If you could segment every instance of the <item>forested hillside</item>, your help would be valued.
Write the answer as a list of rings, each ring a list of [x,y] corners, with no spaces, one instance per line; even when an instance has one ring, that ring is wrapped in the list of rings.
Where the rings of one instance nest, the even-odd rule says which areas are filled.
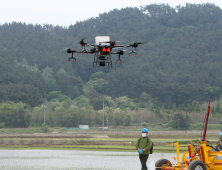
[[[107,13],[101,14],[97,17],[82,21],[68,27],[54,26],[46,24],[42,26],[15,22],[0,25],[0,102],[4,102],[9,101],[26,103],[33,107],[56,98],[62,95],[66,95],[71,99],[75,99],[81,95],[85,97],[89,105],[98,110],[102,108],[103,95],[110,96],[113,101],[120,97],[127,96],[135,105],[128,108],[138,107],[146,107],[148,102],[153,104],[159,107],[171,108],[174,102],[176,106],[184,104],[186,106],[194,101],[203,102],[209,99],[219,99],[221,94],[222,84],[222,10],[213,4],[186,4],[186,6],[178,6],[174,8],[164,4],[152,4],[139,8],[126,8],[119,10],[115,9]],[[110,36],[111,40],[123,40],[127,42],[137,41],[148,42],[138,47],[138,56],[128,57],[127,52],[122,58],[123,64],[118,64],[116,68],[110,69],[101,68],[93,69],[89,69],[92,65],[93,55],[86,55],[76,54],[77,62],[68,63],[67,61],[70,56],[66,52],[67,47],[78,50],[82,48],[76,43],[83,37],[87,37],[86,41],[93,44],[96,36]],[[107,107],[111,105],[106,98]]]

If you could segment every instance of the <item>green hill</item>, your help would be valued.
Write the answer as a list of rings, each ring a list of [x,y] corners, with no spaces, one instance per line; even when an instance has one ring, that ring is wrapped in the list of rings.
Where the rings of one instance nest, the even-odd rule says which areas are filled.
[[[98,96],[103,93],[112,97],[127,96],[134,99],[139,98],[144,91],[153,98],[157,98],[157,103],[168,105],[190,103],[194,100],[201,102],[210,98],[215,99],[220,97],[222,86],[222,10],[213,4],[188,4],[184,7],[180,6],[173,8],[167,5],[161,4],[153,4],[140,8],[126,8],[119,10],[115,9],[107,13],[101,14],[97,17],[82,21],[68,27],[69,28],[49,25],[36,25],[21,23],[6,23],[0,26],[0,59],[1,63],[0,72],[0,101],[20,101],[28,103],[32,106],[39,105],[50,92],[55,91],[59,91],[73,99],[82,94],[84,85],[91,84],[96,91],[88,96]],[[66,47],[70,47],[79,50],[82,48],[76,43],[83,37],[87,37],[87,43],[94,43],[94,37],[101,35],[108,35],[113,40],[137,41],[148,42],[138,47],[138,57],[133,56],[129,58],[126,53],[122,58],[123,64],[114,69],[96,68],[98,69],[87,69],[92,66],[93,56],[87,56],[76,53],[77,63],[68,63],[67,60],[70,56],[66,52]],[[103,70],[103,74],[97,79],[93,79],[92,74]]]

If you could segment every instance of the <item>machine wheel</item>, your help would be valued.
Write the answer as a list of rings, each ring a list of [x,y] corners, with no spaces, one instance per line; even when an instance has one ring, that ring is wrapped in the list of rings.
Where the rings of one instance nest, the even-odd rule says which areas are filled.
[[[207,170],[206,166],[202,161],[198,160],[195,160],[193,161],[189,164],[188,169],[193,170]]]
[[[155,167],[162,167],[164,165],[167,167],[168,166],[167,163],[168,160],[166,159],[162,159],[158,160],[155,164]],[[161,170],[161,168],[156,168],[156,170]],[[171,162],[169,162],[170,167],[171,166]]]

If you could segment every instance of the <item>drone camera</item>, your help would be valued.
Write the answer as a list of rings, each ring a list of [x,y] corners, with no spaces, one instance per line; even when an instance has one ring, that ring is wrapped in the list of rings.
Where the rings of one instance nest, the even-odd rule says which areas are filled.
[[[100,62],[99,65],[101,66],[105,66],[105,62]]]
[[[71,53],[71,49],[69,47],[67,50],[67,53]]]

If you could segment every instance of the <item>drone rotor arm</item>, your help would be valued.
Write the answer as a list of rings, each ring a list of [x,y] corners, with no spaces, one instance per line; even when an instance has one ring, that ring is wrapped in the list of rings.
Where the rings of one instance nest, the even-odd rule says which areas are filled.
[[[113,48],[118,48],[127,47],[131,47],[127,45],[117,45]]]

